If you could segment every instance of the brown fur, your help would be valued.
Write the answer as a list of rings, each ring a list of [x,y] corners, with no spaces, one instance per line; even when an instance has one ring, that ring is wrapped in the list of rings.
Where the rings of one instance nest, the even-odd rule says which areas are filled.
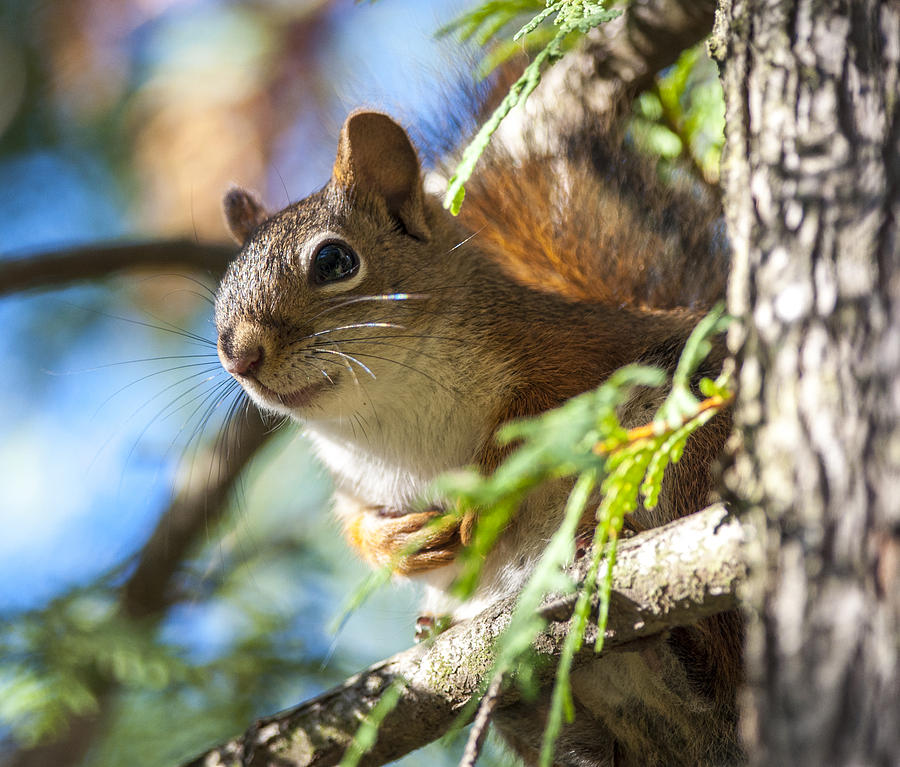
[[[223,206],[226,223],[232,236],[239,245],[243,245],[247,241],[254,230],[270,216],[254,195],[247,191],[239,188],[233,188],[226,195],[223,202]]]
[[[653,184],[652,174],[606,135],[589,137],[565,157],[530,156],[515,162],[494,152],[469,190],[462,221],[454,220],[423,192],[416,153],[402,129],[382,114],[359,112],[344,123],[332,180],[324,189],[261,223],[256,200],[232,192],[228,218],[235,233],[249,236],[225,277],[215,304],[220,353],[226,363],[258,351],[258,361],[238,379],[265,406],[306,420],[340,486],[337,504],[347,538],[365,559],[377,565],[396,562],[401,574],[444,568],[471,533],[471,516],[458,527],[421,533],[437,512],[414,504],[432,476],[469,462],[493,471],[507,453],[493,438],[498,427],[513,418],[536,415],[602,383],[617,367],[634,362],[658,365],[673,373],[685,341],[700,315],[686,308],[707,306],[721,287],[722,264],[705,274],[697,268],[718,263],[709,254],[711,217]],[[629,662],[601,659],[591,673],[611,690],[609,699],[583,675],[579,718],[563,732],[557,759],[560,765],[638,764],[643,753],[647,764],[717,764],[735,761],[734,693],[739,675],[739,624],[733,616],[721,616],[672,633],[655,648],[629,656]],[[691,438],[680,463],[667,470],[657,510],[637,509],[629,525],[641,530],[698,510],[710,501],[711,467],[730,427],[728,415],[720,415]],[[553,502],[528,499],[487,558],[485,578],[508,584],[533,562],[559,521],[559,492]],[[351,283],[320,286],[311,277],[311,265],[321,241],[352,243],[364,265]],[[531,708],[525,703],[498,715],[498,727],[517,752],[531,764],[539,746],[546,700]],[[648,421],[664,393],[639,393],[622,410],[623,421],[631,426]],[[357,354],[379,371],[372,381],[345,359],[327,355]],[[394,303],[369,302],[372,297],[401,291],[413,297]],[[427,543],[419,554],[401,557],[419,534]],[[713,374],[721,364],[720,348],[701,374]],[[345,425],[351,415],[362,416],[359,435]]]
[[[651,164],[631,150],[615,123],[585,128],[581,135],[570,137],[565,157],[549,156],[538,150],[515,158],[499,147],[490,147],[480,162],[477,175],[468,183],[460,218],[471,231],[478,232],[479,245],[514,279],[535,289],[578,300],[656,309],[690,308],[707,309],[723,297],[728,264],[715,234],[721,211],[715,201],[702,199],[702,190],[678,193],[659,181]]]

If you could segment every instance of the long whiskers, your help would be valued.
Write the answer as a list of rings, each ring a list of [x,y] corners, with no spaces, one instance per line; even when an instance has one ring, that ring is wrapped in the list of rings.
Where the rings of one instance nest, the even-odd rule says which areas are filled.
[[[466,244],[482,232],[487,226],[482,226],[481,228],[473,232],[462,240],[447,250],[444,254],[445,256],[449,254]]]
[[[354,362],[359,366],[374,379],[378,377],[363,363],[350,354],[333,349],[316,348],[309,351],[314,355],[322,353],[329,354],[333,354],[341,357],[345,359],[349,362]]]
[[[212,391],[203,391],[198,394],[194,394],[198,388],[202,387],[224,374],[223,370],[222,372],[208,375],[200,381],[194,383],[172,400],[155,415],[146,425],[139,434],[135,443],[135,447],[154,423],[187,407],[199,399],[204,399],[222,388],[233,380],[220,381],[214,385]],[[135,415],[155,399],[176,386],[183,384],[191,379],[204,374],[204,372],[193,374],[164,388],[141,406],[129,419]],[[189,423],[191,418],[198,412],[194,411],[186,420],[185,424]],[[178,434],[182,432],[185,427],[183,425]]]
[[[426,294],[400,293],[393,293],[389,294],[385,294],[365,296],[356,296],[342,301],[324,309],[313,316],[310,320],[314,320],[325,314],[354,304],[366,302],[399,302],[413,300],[421,300],[430,297]]]
[[[456,395],[455,390],[421,370],[412,366],[394,359],[369,353],[365,353],[354,350],[354,359],[358,364],[362,364],[359,360],[355,359],[357,357],[369,358],[391,363],[415,372],[429,380],[441,388]],[[329,351],[334,352],[334,350],[318,350],[321,351]],[[340,353],[346,356],[351,356],[345,353]],[[375,378],[374,373],[371,377]]]
[[[422,333],[411,333],[409,334],[376,335],[334,339],[326,339],[323,341],[315,341],[309,346],[318,346],[330,343],[361,342],[377,342],[391,340],[433,340],[448,341],[460,343],[469,343],[468,340],[454,337]]]
[[[341,347],[345,344],[350,343],[365,343],[367,348],[374,346],[383,346],[401,350],[408,352],[417,356],[432,360],[438,363],[446,361],[438,355],[428,353],[416,348],[397,343],[393,343],[380,337],[370,337],[372,338],[340,339],[332,339],[327,342]],[[324,343],[316,343],[308,347],[310,352],[324,347]],[[350,349],[350,353],[357,353]],[[398,338],[406,338],[404,335]],[[410,338],[417,338],[419,337],[413,336]]]
[[[370,328],[393,328],[405,330],[405,326],[394,323],[386,322],[377,322],[356,323],[327,329],[309,334],[297,340],[301,341],[336,332],[343,330]]]
[[[179,409],[186,407],[191,402],[201,399],[200,403],[185,420],[173,439],[171,445],[174,445],[178,438],[201,410],[203,410],[202,414],[189,435],[186,444],[186,449],[202,433],[211,419],[223,402],[227,401],[230,395],[241,388],[238,382],[233,379],[217,383],[211,391],[194,397],[189,403],[185,403]],[[232,411],[240,402],[242,397],[240,396],[231,402],[226,414],[225,425],[218,434],[216,440],[224,439],[226,430]]]
[[[204,358],[210,360],[210,364],[218,364],[218,358],[216,353],[203,353],[201,354],[167,355],[134,359],[102,364],[91,367],[74,370],[57,371],[49,370],[42,371],[48,375],[59,376],[78,375],[121,366],[124,365],[163,361],[165,360],[188,359]],[[156,374],[179,368],[168,368],[160,371],[156,371]],[[216,360],[215,363],[211,360]]]
[[[317,369],[322,375],[332,386],[336,385],[334,381],[323,368],[317,366],[319,361],[314,356],[302,355],[302,359],[306,362],[311,363],[313,367]],[[331,362],[340,366],[343,367],[340,363],[332,360],[324,359],[323,362]]]
[[[202,368],[190,375],[164,388],[158,392],[139,408],[135,411],[134,415],[159,396],[166,391],[192,378],[209,373],[213,373],[221,364],[217,361],[185,364],[167,368],[144,375],[124,385],[108,396],[97,408],[93,416],[94,418],[99,411],[115,397],[130,388],[144,381],[173,371],[191,368]],[[216,376],[211,376],[210,380]]]

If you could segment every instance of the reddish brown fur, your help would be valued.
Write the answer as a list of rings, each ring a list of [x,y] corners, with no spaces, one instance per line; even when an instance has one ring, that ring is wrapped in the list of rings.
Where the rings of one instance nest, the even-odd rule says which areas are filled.
[[[716,243],[715,228],[721,212],[715,202],[701,199],[701,190],[679,193],[658,181],[653,165],[629,149],[618,128],[610,125],[596,127],[569,141],[567,157],[551,156],[538,151],[514,158],[499,148],[491,148],[481,160],[477,175],[468,184],[460,218],[471,231],[478,233],[479,246],[513,278],[530,287],[577,300],[662,309],[681,307],[708,308],[723,297],[727,260]]]
[[[429,323],[439,316],[451,338],[430,356],[472,404],[482,393],[468,373],[499,387],[478,411],[478,435],[462,462],[475,461],[485,473],[496,468],[507,452],[493,440],[497,428],[511,419],[540,414],[599,384],[624,363],[646,363],[673,372],[686,339],[700,316],[696,311],[721,296],[725,263],[711,247],[715,213],[656,184],[653,172],[621,146],[615,132],[589,136],[571,146],[567,157],[546,157],[537,152],[516,161],[493,150],[469,188],[460,224],[423,194],[415,155],[402,130],[382,114],[354,113],[344,125],[332,182],[322,191],[260,224],[252,201],[237,207],[232,228],[251,237],[224,279],[216,305],[222,355],[227,358],[246,348],[264,348],[265,366],[254,375],[259,384],[287,393],[310,381],[310,369],[299,366],[295,354],[325,305],[298,254],[324,232],[353,240],[368,268],[357,289],[362,296],[408,290],[429,295],[403,307],[402,325],[434,343]],[[559,764],[717,764],[735,761],[734,696],[740,673],[740,624],[729,614],[671,633],[658,650],[644,652],[647,669],[659,670],[659,692],[632,693],[624,710],[583,711],[561,737]],[[640,530],[701,509],[710,501],[711,468],[731,425],[728,414],[718,416],[691,438],[680,463],[667,470],[658,510],[637,509],[631,526]],[[394,563],[435,512],[379,506],[368,497],[356,497],[344,517],[347,540],[374,564]],[[531,760],[538,751],[544,701],[537,709],[524,703],[500,714],[500,728],[518,753]],[[399,572],[410,573],[443,567],[471,533],[471,517],[458,529],[432,534],[425,550],[400,562]],[[542,507],[513,521],[514,541],[532,549],[542,546],[561,509]],[[662,394],[644,393],[627,404],[622,415],[632,425],[650,420]],[[368,448],[376,456],[389,445],[390,427]],[[384,319],[383,312],[359,303],[360,319]],[[721,365],[721,348],[700,374],[714,374]],[[454,436],[443,433],[427,449]],[[404,426],[402,414],[389,426]],[[672,723],[682,729],[669,737]]]
[[[636,173],[645,192],[639,206],[628,196],[629,180],[616,177],[616,183],[604,184],[587,164],[564,163],[567,181],[560,184],[561,160],[533,155],[516,161],[495,150],[468,191],[461,217],[485,253],[516,282],[572,301],[567,317],[522,316],[528,312],[499,313],[500,333],[516,357],[521,388],[503,411],[494,415],[495,428],[513,418],[535,415],[601,383],[614,369],[631,362],[646,362],[674,371],[683,343],[701,315],[683,310],[659,311],[679,306],[707,307],[722,297],[727,262],[708,247],[716,211],[710,212],[683,200],[676,239],[647,225],[674,205],[672,195],[654,182],[650,171],[633,157],[629,163],[632,189]],[[741,681],[742,626],[736,613],[709,618],[695,626],[673,631],[668,644],[682,663],[689,681],[717,704],[717,732],[708,734],[723,743],[721,755],[733,753],[736,690]],[[730,415],[722,414],[693,436],[680,462],[667,471],[664,492],[668,497],[664,521],[696,511],[709,503],[712,485],[711,467],[721,452],[731,424]],[[515,735],[528,732],[536,712],[530,708],[519,715],[509,711],[503,731],[519,755],[531,764],[535,761],[535,741]],[[616,748],[616,736],[609,737],[611,751],[591,754],[598,763],[653,763],[653,754],[629,752],[626,736]],[[501,462],[505,452],[489,442],[479,454],[479,465],[489,473]],[[717,373],[723,354],[720,347],[702,372],[707,375]],[[685,258],[683,246],[703,248],[696,259]],[[580,736],[574,731],[565,736],[577,751]],[[582,316],[577,307],[591,305],[591,317]],[[579,719],[582,728],[592,718],[584,712]],[[593,721],[589,726],[602,731],[601,722]]]

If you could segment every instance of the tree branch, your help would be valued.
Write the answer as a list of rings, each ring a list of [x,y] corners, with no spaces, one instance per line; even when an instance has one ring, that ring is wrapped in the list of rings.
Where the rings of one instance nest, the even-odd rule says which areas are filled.
[[[202,536],[218,523],[226,510],[228,497],[239,475],[256,452],[268,439],[272,432],[264,423],[255,407],[251,407],[244,416],[236,416],[230,424],[226,425],[209,450],[192,458],[189,465],[182,468],[186,476],[167,510],[160,519],[153,533],[141,551],[136,569],[123,587],[120,608],[131,619],[158,618],[178,597],[172,591],[172,582],[183,560],[198,543]]]
[[[650,86],[659,71],[674,63],[683,50],[703,40],[712,30],[716,4],[714,0],[637,0],[629,4],[622,16],[591,31],[586,44],[566,55],[564,59],[545,73],[537,89],[522,106],[508,117],[500,131],[514,146],[525,132],[525,126],[538,135],[560,140],[598,119],[608,119],[620,106]]]
[[[76,281],[104,278],[120,271],[134,269],[186,269],[210,272],[218,276],[235,254],[236,247],[221,244],[201,243],[185,240],[93,245],[0,260],[0,296],[32,289],[48,289]]]
[[[482,689],[492,668],[494,642],[508,623],[515,599],[503,599],[470,621],[452,627],[429,644],[416,646],[377,664],[338,687],[292,709],[259,721],[244,734],[196,758],[188,767],[214,767],[278,765],[284,767],[326,766],[337,764],[361,722],[390,683],[399,677],[406,681],[398,705],[381,724],[377,742],[360,763],[372,767],[384,764],[439,738],[449,729],[465,704]],[[746,575],[741,552],[747,531],[719,504],[703,511],[622,542],[617,552],[604,654],[627,648],[627,644],[653,637],[673,627],[693,623],[703,617],[732,609],[737,605],[736,591]],[[552,623],[535,643],[539,655],[550,660],[559,656],[569,625],[564,622]],[[589,631],[584,649],[575,659],[576,668],[595,658]],[[568,600],[557,600],[549,613],[565,620],[571,613]],[[519,692],[512,684],[500,694],[500,707],[516,702]],[[554,663],[543,663],[537,671],[540,681],[549,683],[555,672]],[[583,581],[590,557],[586,555],[571,569],[576,580]]]

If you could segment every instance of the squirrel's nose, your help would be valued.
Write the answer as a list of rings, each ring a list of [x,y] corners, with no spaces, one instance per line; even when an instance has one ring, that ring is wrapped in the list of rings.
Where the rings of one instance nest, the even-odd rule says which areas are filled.
[[[257,372],[262,364],[265,354],[264,340],[260,333],[249,327],[241,325],[235,328],[231,327],[225,329],[220,333],[218,341],[218,352],[221,363],[227,372],[236,376],[244,376],[251,375]]]
[[[238,375],[242,376],[253,372],[261,365],[264,354],[263,346],[259,346],[254,349],[241,350],[231,355],[227,355],[223,354],[222,362],[225,369],[233,375]]]

